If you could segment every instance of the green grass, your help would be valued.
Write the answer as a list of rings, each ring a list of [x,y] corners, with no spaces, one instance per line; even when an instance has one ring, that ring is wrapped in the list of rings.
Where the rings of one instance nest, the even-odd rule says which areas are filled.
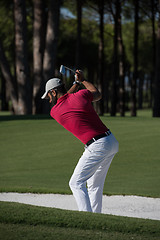
[[[0,191],[37,192],[70,193],[68,182],[76,164],[83,151],[83,145],[73,136],[65,130],[53,120],[46,116],[8,116],[0,115]],[[32,206],[15,203],[0,202],[0,240],[30,240],[53,239],[57,240],[90,239],[98,240],[102,239],[117,240],[159,240],[160,232],[160,226],[158,221],[113,216],[102,214],[95,214]],[[160,197],[159,189],[160,175],[159,177],[160,155],[159,141],[160,131],[160,120],[157,118],[151,118],[151,111],[140,111],[137,118],[132,118],[128,116],[124,118],[118,117],[114,118],[106,116],[102,118],[105,124],[110,128],[117,138],[120,144],[119,152],[113,161],[107,177],[104,189],[104,193],[109,194],[132,194],[156,197]]]
[[[118,240],[126,240],[130,239],[141,240],[158,240],[160,235],[159,221],[147,220],[122,217],[111,216],[102,214],[97,214],[63,210],[32,206],[14,203],[8,203],[0,202],[0,239],[7,240],[23,239],[25,240],[32,239],[36,240],[37,239],[54,239],[58,240],[63,239],[67,240],[80,239],[92,239],[97,240],[101,239]]]
[[[0,191],[34,192],[71,193],[68,183],[74,169],[84,149],[83,144],[52,119],[47,116],[0,116]],[[160,165],[160,149],[159,145],[160,137],[160,119],[151,117],[151,111],[140,111],[137,118],[126,116],[125,118],[119,117],[110,117],[106,116],[102,117],[103,122],[109,127],[116,137],[120,145],[119,152],[114,159],[109,170],[104,189],[105,194],[130,194],[155,197],[160,197],[159,187],[160,177],[159,171]]]

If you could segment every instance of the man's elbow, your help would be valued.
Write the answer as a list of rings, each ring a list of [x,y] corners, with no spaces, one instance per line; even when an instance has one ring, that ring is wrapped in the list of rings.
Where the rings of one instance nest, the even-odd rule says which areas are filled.
[[[93,102],[96,101],[98,101],[102,99],[102,94],[98,91],[99,92],[95,92],[93,95]]]
[[[102,99],[102,95],[99,91],[97,94],[97,101],[101,100]]]
[[[99,100],[101,100],[102,99],[102,95],[99,91]]]

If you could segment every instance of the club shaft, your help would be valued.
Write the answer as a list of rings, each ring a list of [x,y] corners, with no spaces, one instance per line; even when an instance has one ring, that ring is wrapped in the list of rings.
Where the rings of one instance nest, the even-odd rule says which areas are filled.
[[[75,71],[65,66],[64,65],[65,68],[73,72],[74,74],[75,72]]]

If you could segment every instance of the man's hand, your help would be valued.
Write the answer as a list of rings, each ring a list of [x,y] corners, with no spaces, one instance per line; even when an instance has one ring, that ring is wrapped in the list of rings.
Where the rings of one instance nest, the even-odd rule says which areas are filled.
[[[79,84],[78,83],[82,83],[86,89],[88,89],[92,94],[93,98],[93,102],[96,101],[100,100],[102,96],[101,97],[101,93],[98,90],[92,83],[87,81],[84,79],[84,75],[82,71],[80,70],[76,70],[75,75],[75,82],[78,82],[76,83],[78,84],[74,84],[68,91],[68,93],[73,93],[77,92],[79,88]]]
[[[82,71],[80,70],[76,70],[75,77],[75,81],[82,82],[84,81],[84,75]]]

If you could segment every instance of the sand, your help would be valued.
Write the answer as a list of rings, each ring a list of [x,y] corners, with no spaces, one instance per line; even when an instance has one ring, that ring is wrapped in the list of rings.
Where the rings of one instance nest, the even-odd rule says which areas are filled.
[[[152,198],[136,196],[125,196],[117,195],[109,196],[103,195],[103,201],[102,214],[108,214],[120,216],[124,216],[138,218],[157,220],[160,220],[160,198]],[[12,202],[16,202],[20,203],[46,207],[56,208],[70,210],[78,210],[75,200],[73,195],[50,194],[43,194],[21,193],[14,193],[0,193],[0,201]]]

